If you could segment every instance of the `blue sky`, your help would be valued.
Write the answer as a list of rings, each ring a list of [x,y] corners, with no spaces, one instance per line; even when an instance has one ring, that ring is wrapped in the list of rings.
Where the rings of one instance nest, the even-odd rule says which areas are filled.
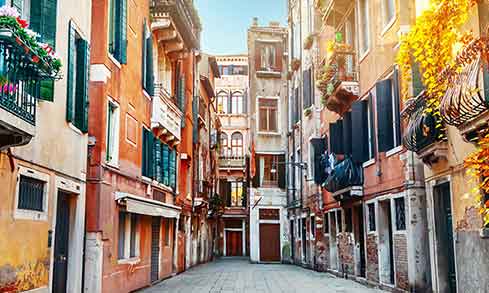
[[[286,0],[194,0],[200,16],[203,27],[201,38],[201,48],[206,53],[217,55],[224,54],[235,54],[246,53],[247,49],[246,45],[247,39],[246,31],[251,24],[253,17],[258,17],[259,25],[264,25],[269,23],[269,21],[280,21],[281,25],[286,25]]]

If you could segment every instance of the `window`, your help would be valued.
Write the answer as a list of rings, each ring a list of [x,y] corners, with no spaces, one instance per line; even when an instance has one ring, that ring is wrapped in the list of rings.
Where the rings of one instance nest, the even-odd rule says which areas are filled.
[[[121,63],[125,64],[127,61],[127,0],[109,0],[109,15],[108,19],[109,23],[108,38],[108,50],[111,55],[117,60]]]
[[[377,82],[376,87],[376,100],[377,126],[378,130],[377,134],[378,138],[377,143],[379,152],[386,152],[401,145],[402,136],[401,131],[400,105],[399,82],[397,69],[395,69],[389,78]]]
[[[109,100],[107,108],[107,127],[106,134],[107,132],[106,155],[106,159],[107,163],[111,164],[116,165],[118,164],[119,142],[119,117],[120,117],[118,105],[113,102]]]
[[[376,227],[375,212],[375,204],[373,203],[371,203],[367,205],[368,211],[368,228],[370,232],[375,231],[376,231]]]
[[[278,175],[277,177],[278,169],[277,171],[278,165],[278,157],[273,155],[263,155],[259,158],[262,160],[263,164],[260,164],[260,166],[263,166],[263,172],[260,173],[263,174],[263,186],[277,186],[278,182]]]
[[[402,198],[396,198],[394,199],[396,215],[396,230],[401,231],[406,230],[405,211],[405,202],[404,197],[400,197]]]
[[[139,242],[138,223],[138,215],[124,212],[119,212],[118,242],[118,260],[134,258],[139,256]]]
[[[221,131],[220,138],[221,156],[221,157],[225,157],[229,156],[228,145],[228,136],[226,133],[222,132]]]
[[[260,55],[261,59],[260,58],[261,62],[260,70],[263,71],[274,71],[277,66],[276,63],[276,49],[274,45],[272,44],[262,44],[261,47]]]
[[[242,114],[243,112],[243,101],[244,103],[243,95],[240,93],[233,93],[231,97],[231,113],[236,114]]]
[[[383,17],[383,23],[384,27],[386,26],[394,19],[395,15],[395,5],[394,0],[384,0],[382,1]]]
[[[69,43],[68,58],[67,81],[67,108],[66,117],[67,121],[73,123],[74,126],[84,133],[88,133],[88,86],[89,58],[90,49],[87,41],[81,38],[81,37],[76,31],[73,21],[70,21],[69,28]]]
[[[141,62],[142,66],[142,85],[145,91],[150,95],[154,95],[154,89],[153,56],[153,41],[151,32],[149,32],[145,18],[144,22],[142,35],[143,39],[142,46],[143,46],[142,51],[142,58]]]
[[[370,45],[370,39],[369,33],[370,35],[369,26],[369,18],[368,11],[369,13],[368,6],[368,0],[358,0],[359,14],[359,32],[360,32],[359,36],[360,38],[359,42],[360,46],[360,55],[361,55],[365,54],[368,50]]]
[[[229,69],[229,67],[227,66],[222,66],[222,69],[221,74],[224,75],[228,75],[230,74]]]
[[[232,157],[243,157],[243,136],[240,132],[236,132],[232,134],[231,139],[231,153]]]
[[[337,216],[338,228],[338,232],[343,232],[342,219],[343,221],[342,216],[342,212],[341,210],[337,210]]]
[[[345,211],[345,216],[346,228],[346,232],[352,233],[353,231],[353,221],[352,208],[347,208]]]
[[[325,213],[323,216],[323,232],[324,234],[328,234],[329,232],[329,213]]]
[[[143,141],[142,176],[155,180],[160,183],[171,188],[176,192],[177,157],[176,148],[170,148],[167,144],[163,143],[149,130],[143,127]]]
[[[223,114],[229,113],[228,112],[228,95],[225,93],[219,93],[217,99],[217,107],[218,113]]]
[[[248,75],[248,67],[246,66],[236,66],[236,65],[232,67],[232,75]]]
[[[301,220],[303,219],[298,219],[296,220],[297,226],[297,237],[300,238],[301,238],[302,234],[301,231],[302,233],[301,226]]]
[[[20,178],[19,184],[18,209],[27,210],[38,211],[42,212],[44,209],[44,200],[45,182],[34,178],[28,177],[21,175]]]
[[[231,182],[231,195],[230,193],[231,199],[231,207],[242,207],[243,205],[243,182]]]
[[[316,231],[316,221],[315,216],[311,216],[310,219],[310,227],[311,239],[315,239]]]
[[[270,98],[259,98],[259,131],[266,132],[278,132],[278,119],[277,115],[278,107],[278,100]]]

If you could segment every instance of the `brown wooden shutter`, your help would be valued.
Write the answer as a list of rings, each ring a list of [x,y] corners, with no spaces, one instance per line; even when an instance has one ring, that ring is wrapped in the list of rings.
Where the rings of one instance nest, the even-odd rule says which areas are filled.
[[[280,44],[275,45],[275,50],[276,54],[275,59],[276,57],[275,63],[276,67],[275,69],[280,72],[282,71],[283,65],[283,47],[282,43],[278,43]]]
[[[255,42],[255,69],[256,71],[260,71],[261,69],[261,52],[262,44],[256,41]]]

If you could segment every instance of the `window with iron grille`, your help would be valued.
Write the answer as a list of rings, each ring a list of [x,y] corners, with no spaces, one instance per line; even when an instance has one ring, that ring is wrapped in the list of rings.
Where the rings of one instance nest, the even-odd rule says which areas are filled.
[[[43,211],[44,196],[44,192],[45,182],[40,180],[29,177],[24,176],[20,176],[19,186],[18,209],[38,211]]]
[[[395,204],[396,216],[396,229],[399,231],[406,230],[405,213],[405,202],[403,196],[402,198],[398,198],[394,199]]]
[[[323,232],[324,234],[328,234],[329,232],[329,213],[325,213],[323,217]]]
[[[368,223],[369,231],[375,231],[376,229],[375,212],[375,207],[374,203],[372,203],[367,205],[368,209]]]

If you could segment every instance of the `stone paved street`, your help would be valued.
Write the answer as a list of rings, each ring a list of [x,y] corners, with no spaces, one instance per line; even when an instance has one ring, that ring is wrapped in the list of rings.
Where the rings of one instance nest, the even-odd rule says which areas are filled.
[[[165,292],[178,293],[197,292],[201,293],[210,292],[248,292],[253,293],[284,292],[313,293],[317,292],[326,293],[345,292],[343,293],[384,292],[379,290],[371,289],[349,280],[337,278],[329,274],[315,272],[311,270],[307,270],[297,266],[287,265],[264,265],[250,264],[246,259],[222,259],[211,263],[202,265],[191,269],[184,273],[141,291],[138,293],[161,293]]]

